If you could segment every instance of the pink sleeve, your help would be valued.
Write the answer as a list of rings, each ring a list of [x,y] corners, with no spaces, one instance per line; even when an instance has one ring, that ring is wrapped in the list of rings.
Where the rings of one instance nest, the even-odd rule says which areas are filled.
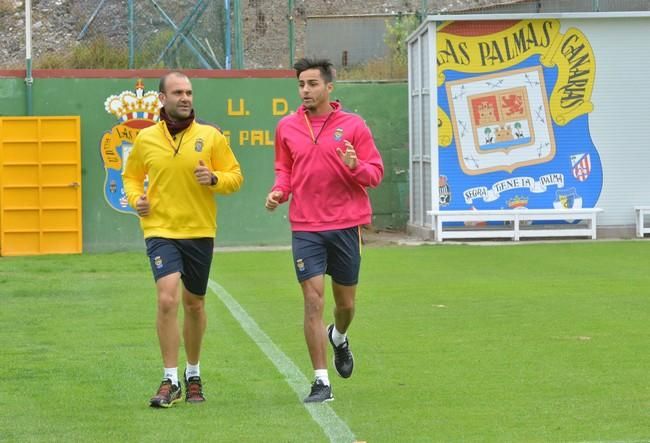
[[[376,187],[381,183],[384,172],[383,162],[380,154],[376,146],[371,131],[364,122],[357,133],[353,145],[357,155],[358,163],[356,168],[351,171],[354,178],[360,185],[367,187]]]
[[[287,201],[291,192],[291,177],[293,165],[293,160],[289,149],[284,142],[280,125],[278,125],[275,135],[275,182],[272,188],[272,191],[283,191],[283,196],[280,203]]]

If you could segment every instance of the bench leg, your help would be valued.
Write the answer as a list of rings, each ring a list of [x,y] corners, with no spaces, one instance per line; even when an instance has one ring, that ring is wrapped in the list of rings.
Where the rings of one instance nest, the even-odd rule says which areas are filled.
[[[441,242],[442,240],[442,221],[440,216],[434,216],[434,220],[436,228],[435,229],[435,238],[436,242]]]
[[[514,241],[519,241],[520,239],[520,220],[518,216],[516,215],[513,221],[514,235]]]
[[[591,238],[595,240],[597,235],[597,233],[595,215],[593,215],[593,216],[589,218],[589,227],[591,231]]]

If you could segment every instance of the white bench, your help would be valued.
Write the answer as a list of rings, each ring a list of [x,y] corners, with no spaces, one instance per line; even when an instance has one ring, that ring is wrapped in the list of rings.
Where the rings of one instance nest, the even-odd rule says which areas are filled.
[[[635,206],[636,232],[637,237],[644,237],[645,234],[650,233],[650,227],[645,227],[645,216],[648,215],[650,216],[650,206]]]
[[[441,243],[444,239],[461,238],[509,238],[517,241],[523,237],[569,237],[586,236],[596,240],[597,226],[597,214],[602,212],[602,208],[582,208],[578,209],[523,209],[501,210],[449,210],[427,211],[433,218],[433,227],[435,231],[435,240]],[[556,221],[561,220],[572,222],[579,219],[580,223],[556,223],[541,225],[529,225],[534,221]],[[442,226],[446,222],[464,222],[464,226]],[[503,225],[494,225],[486,222],[503,222]]]

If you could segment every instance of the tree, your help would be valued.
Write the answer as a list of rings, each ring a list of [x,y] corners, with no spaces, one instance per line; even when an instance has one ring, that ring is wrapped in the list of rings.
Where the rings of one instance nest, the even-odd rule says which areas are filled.
[[[420,22],[416,15],[409,15],[399,14],[393,22],[386,20],[386,35],[384,40],[390,51],[392,61],[396,64],[406,66],[408,59],[408,53],[406,43],[406,38],[416,29]]]

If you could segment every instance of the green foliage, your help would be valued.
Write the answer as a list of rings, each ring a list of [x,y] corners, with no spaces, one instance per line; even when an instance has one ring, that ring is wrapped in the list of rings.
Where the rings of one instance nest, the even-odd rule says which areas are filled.
[[[9,15],[15,12],[15,7],[13,1],[14,0],[0,0],[0,17],[2,17],[6,15]]]
[[[407,64],[398,63],[391,57],[384,58],[372,60],[364,64],[357,65],[344,68],[337,70],[337,80],[382,80],[407,79]]]
[[[156,61],[174,34],[173,30],[160,30],[138,47],[135,53],[134,63],[136,67],[152,69],[163,68],[166,66],[164,57],[160,62]]]
[[[363,64],[347,67],[340,70],[337,74],[338,80],[383,80],[406,79],[408,74],[408,54],[406,44],[406,39],[415,29],[419,24],[419,18],[415,15],[399,15],[395,20],[386,20],[386,28],[385,43],[389,50],[389,55],[379,59],[372,60]]]
[[[124,69],[128,68],[128,50],[125,48],[119,48],[112,45],[109,40],[104,37],[99,37],[86,43],[77,45],[73,50],[71,55],[69,68],[74,69]]]
[[[35,67],[41,69],[128,69],[128,47],[114,45],[106,38],[102,36],[88,41],[82,41],[73,48],[72,52],[60,51],[49,53],[35,59]],[[160,55],[175,33],[171,30],[157,32],[153,37],[136,49],[134,56],[134,64],[135,68],[153,69],[169,67],[180,68],[197,68],[201,67],[193,54],[177,40],[173,48],[167,51],[161,61],[157,61]]]
[[[420,22],[416,15],[398,15],[394,22],[386,21],[386,31],[385,42],[389,49],[392,58],[397,65],[407,66],[408,54],[406,43],[406,38],[416,29]]]
[[[87,42],[83,42],[74,47],[71,53],[63,51],[54,52],[35,59],[35,67],[41,69],[124,69],[128,68],[128,50],[125,48],[117,48],[111,45],[109,41],[104,37],[98,37]]]

